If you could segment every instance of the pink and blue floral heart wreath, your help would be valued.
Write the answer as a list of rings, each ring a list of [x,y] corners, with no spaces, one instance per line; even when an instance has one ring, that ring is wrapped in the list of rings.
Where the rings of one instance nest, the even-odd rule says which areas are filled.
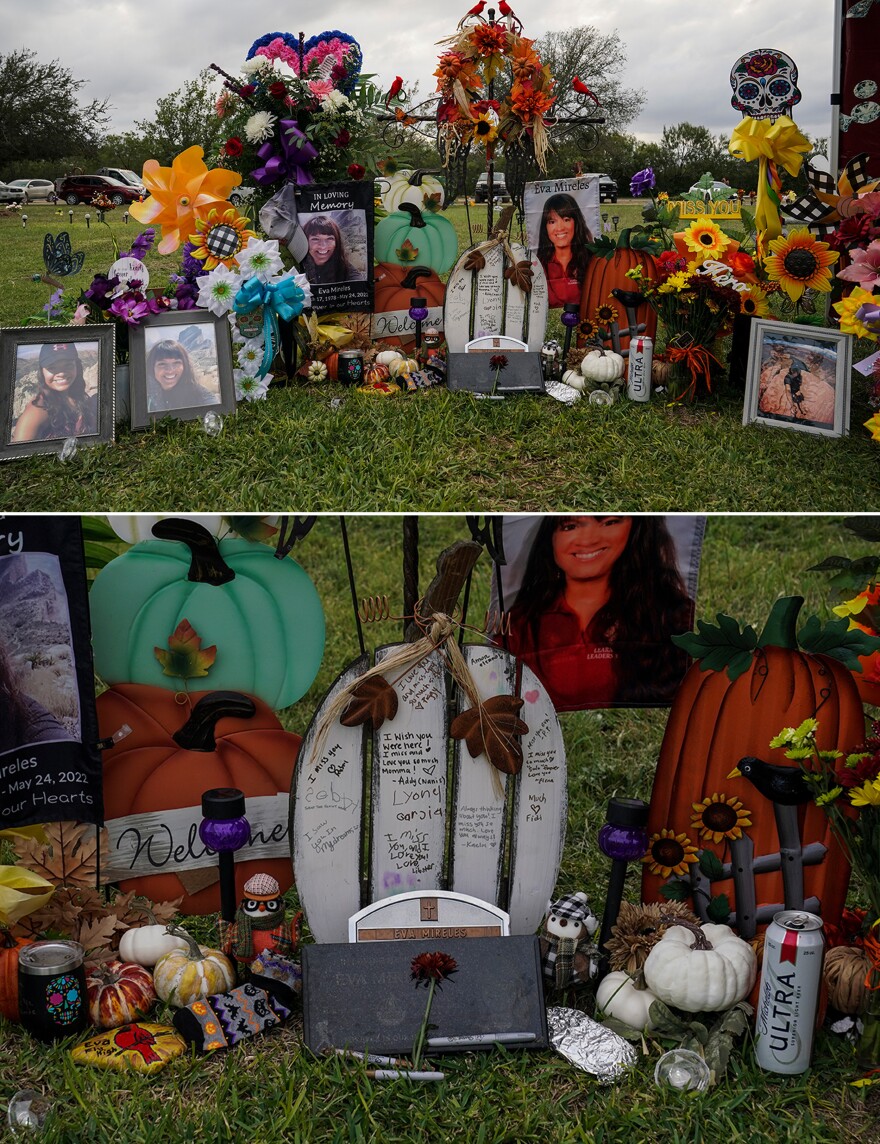
[[[357,41],[346,33],[336,30],[322,32],[306,40],[303,46],[303,69],[306,76],[314,66],[322,64],[331,54],[337,60],[329,78],[343,94],[350,95],[355,87],[362,68],[362,51]],[[247,54],[248,60],[258,54],[270,59],[280,59],[298,74],[300,70],[299,39],[291,33],[271,32],[255,40]]]

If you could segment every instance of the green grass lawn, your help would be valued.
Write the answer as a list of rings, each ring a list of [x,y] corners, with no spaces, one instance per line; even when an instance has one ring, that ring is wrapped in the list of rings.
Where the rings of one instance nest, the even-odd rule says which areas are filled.
[[[520,396],[493,403],[439,389],[381,402],[334,384],[273,387],[266,401],[241,405],[216,438],[206,436],[198,423],[165,422],[144,433],[119,428],[116,444],[83,450],[63,465],[53,455],[8,461],[0,485],[0,508],[43,510],[124,510],[223,508],[230,511],[293,508],[298,511],[517,510],[612,509],[736,511],[852,511],[867,508],[863,481],[876,465],[876,447],[860,424],[869,416],[863,381],[854,383],[851,436],[836,440],[742,424],[742,394],[724,392],[692,406],[669,405],[656,395],[648,406],[623,401],[603,409],[585,403],[568,408],[546,397]],[[125,226],[119,213],[107,215],[109,226],[84,224],[85,206],[76,207],[71,227],[67,207],[30,206],[27,229],[17,216],[0,213],[0,238],[4,252],[0,282],[0,324],[10,327],[39,312],[49,290],[30,278],[41,270],[43,233],[70,230],[75,250],[86,250],[85,269],[71,283],[76,290],[114,259],[111,230],[123,250],[138,231],[133,219]],[[641,204],[622,202],[605,208],[626,226],[639,221]],[[177,266],[176,256],[148,257],[153,282],[160,282]],[[465,240],[464,206],[450,211]],[[486,225],[483,209],[471,207],[471,220]]]
[[[206,1059],[185,1057],[151,1080],[73,1067],[64,1044],[43,1047],[12,1025],[0,1023],[0,1096],[6,1101],[18,1088],[31,1087],[52,1095],[57,1117],[43,1137],[48,1143],[115,1139],[150,1144],[168,1141],[431,1142],[461,1141],[506,1144],[551,1141],[678,1144],[715,1141],[867,1144],[880,1136],[880,1088],[852,1088],[856,1076],[850,1045],[825,1030],[818,1034],[811,1071],[791,1079],[763,1073],[754,1065],[748,1041],[734,1052],[727,1078],[707,1094],[689,1097],[655,1089],[652,1076],[659,1049],[651,1043],[633,1072],[607,1089],[551,1052],[495,1052],[444,1057],[445,1084],[418,1086],[371,1081],[362,1068],[311,1057],[301,1044],[299,1016],[284,1030]],[[697,616],[711,620],[719,609],[759,628],[777,594],[805,594],[806,611],[830,617],[825,577],[804,570],[828,554],[863,556],[870,550],[835,519],[769,516],[710,519],[704,548]],[[667,713],[663,709],[562,714],[569,769],[569,820],[558,891],[586,889],[597,911],[602,908],[609,869],[595,842],[610,796],[648,797]],[[307,697],[281,715],[288,728],[302,732],[336,673],[358,654],[337,521],[323,518],[294,552],[319,587],[327,615],[328,641],[323,667]],[[350,517],[348,524],[358,592],[362,595],[387,593],[395,606],[399,602],[402,560],[400,518]],[[420,522],[421,584],[429,581],[437,554],[453,540],[468,537],[462,520],[424,516]],[[476,623],[489,595],[490,564],[483,555],[476,568],[471,614]],[[394,624],[366,632],[369,647],[399,638]],[[638,871],[631,868],[625,896],[638,899]],[[580,991],[576,1004],[590,1011],[591,990]],[[194,924],[205,939],[212,936],[204,919]]]

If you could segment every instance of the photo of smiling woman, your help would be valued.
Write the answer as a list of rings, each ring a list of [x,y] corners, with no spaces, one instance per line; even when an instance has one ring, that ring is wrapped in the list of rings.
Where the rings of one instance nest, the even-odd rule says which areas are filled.
[[[87,391],[84,368],[81,354],[91,343],[45,343],[40,347],[36,365],[36,391],[21,411],[13,426],[9,443],[60,440],[94,434],[98,429],[97,395]],[[34,372],[33,347],[21,347],[17,353],[16,390],[31,383]]]
[[[557,710],[668,705],[687,667],[689,658],[671,642],[671,635],[692,630],[695,588],[703,521],[701,517],[677,518],[675,540],[663,516],[618,516],[570,515],[542,517],[533,538],[518,591],[504,589],[506,606],[510,608],[511,632],[504,646],[524,661],[543,682]],[[516,561],[505,534],[505,551]]]
[[[168,412],[218,404],[221,399],[218,390],[213,392],[198,382],[194,365],[185,347],[177,340],[166,338],[154,344],[147,356],[147,412],[152,413]]]
[[[592,255],[586,245],[594,240],[575,197],[565,192],[550,196],[544,203],[538,237],[537,255],[547,277],[550,308],[560,308],[566,303],[579,303],[587,266]]]
[[[303,260],[302,269],[311,284],[316,285],[363,280],[365,275],[348,261],[341,229],[330,215],[312,215],[303,226],[303,231],[307,238],[309,246],[308,253]]]

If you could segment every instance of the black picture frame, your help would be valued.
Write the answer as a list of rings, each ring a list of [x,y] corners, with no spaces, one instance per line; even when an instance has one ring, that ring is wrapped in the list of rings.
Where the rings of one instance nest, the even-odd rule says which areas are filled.
[[[21,326],[0,328],[0,460],[9,460],[17,457],[60,452],[69,438],[76,438],[77,448],[113,443],[115,420],[115,325],[108,323],[79,326]],[[71,346],[82,380],[83,398],[79,403],[82,412],[72,411],[82,423],[82,431],[48,430],[53,435],[13,441],[20,418],[27,408],[44,410],[48,408],[40,393],[40,360],[47,352],[44,347],[54,348]]]
[[[133,429],[142,429],[166,417],[182,420],[200,419],[208,412],[223,414],[232,413],[236,407],[230,328],[227,319],[203,309],[169,311],[151,316],[141,324],[132,328],[129,335],[131,406],[131,425]],[[148,383],[148,366],[150,355],[156,346],[164,342],[174,342],[183,348],[185,358],[191,365],[196,389],[210,395],[214,400],[193,399],[194,390],[190,387],[178,406],[165,401],[158,407],[154,402],[152,389]]]

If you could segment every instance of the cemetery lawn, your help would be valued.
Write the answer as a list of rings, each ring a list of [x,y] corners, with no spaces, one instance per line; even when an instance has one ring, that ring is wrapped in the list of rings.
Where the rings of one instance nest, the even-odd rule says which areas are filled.
[[[813,1068],[801,1076],[779,1078],[756,1068],[748,1041],[734,1050],[726,1078],[705,1094],[688,1097],[654,1088],[652,1073],[661,1048],[651,1041],[632,1072],[606,1088],[551,1051],[448,1054],[440,1063],[446,1082],[419,1086],[370,1080],[363,1065],[312,1056],[302,1045],[299,1013],[288,1027],[205,1058],[186,1055],[153,1079],[75,1067],[64,1043],[45,1047],[0,1018],[0,1088],[6,1101],[18,1088],[35,1088],[52,1097],[56,1118],[41,1137],[47,1143],[110,1139],[151,1144],[182,1140],[397,1144],[414,1141],[495,1144],[566,1142],[617,1144],[670,1144],[724,1140],[756,1144],[860,1144],[879,1138],[880,1087],[851,1087],[857,1076],[850,1044],[823,1029],[817,1036]],[[843,528],[838,518],[768,517],[710,519],[705,542],[696,616],[711,620],[719,610],[760,629],[777,595],[799,593],[808,598],[804,613],[831,619],[826,577],[804,570],[827,555],[864,556],[870,548]],[[569,767],[569,821],[557,892],[586,890],[595,909],[601,913],[610,866],[595,844],[610,796],[648,797],[667,712],[660,709],[563,714],[561,718]],[[324,665],[308,696],[280,716],[289,729],[302,733],[334,676],[358,654],[339,530],[335,519],[320,520],[294,553],[319,586],[327,616],[328,642]],[[402,558],[399,518],[350,518],[348,527],[359,595],[387,593],[395,606],[399,600]],[[450,542],[469,536],[462,520],[434,517],[420,520],[421,584],[429,581],[437,554]],[[488,596],[491,566],[484,554],[475,571],[470,618],[479,624]],[[396,624],[365,631],[368,648],[398,639]],[[217,941],[207,918],[186,923],[203,943]],[[629,869],[625,898],[638,901],[640,876],[637,863]],[[591,1013],[591,989],[579,990],[573,1004]],[[379,984],[366,983],[380,1011],[384,1003]],[[171,1012],[160,1005],[153,1017],[167,1024]],[[551,994],[550,1003],[573,1003]],[[414,988],[407,978],[398,988]]]
[[[668,405],[657,394],[647,406],[622,400],[610,407],[564,406],[548,397],[518,396],[497,403],[437,389],[380,401],[335,384],[272,386],[266,401],[241,404],[216,438],[207,437],[198,422],[165,421],[142,433],[119,427],[115,444],[80,450],[64,464],[54,454],[7,461],[0,484],[0,509],[84,511],[186,509],[334,511],[464,511],[601,509],[621,511],[857,511],[871,507],[862,486],[877,465],[877,447],[861,424],[870,416],[864,380],[854,373],[850,437],[830,439],[799,432],[742,425],[743,393],[723,391],[692,405]],[[116,213],[86,229],[84,206],[76,207],[71,225],[66,208],[34,205],[24,229],[18,216],[0,213],[0,240],[4,249],[0,325],[14,326],[39,313],[51,289],[30,279],[41,270],[43,234],[69,230],[74,250],[86,251],[85,269],[69,282],[73,296],[114,259],[113,236],[124,251],[139,229]],[[177,268],[177,255],[147,258],[154,285]],[[641,203],[617,203],[621,226],[639,222]],[[465,208],[458,204],[449,211],[466,243]],[[471,206],[471,220],[485,225],[485,211]]]

